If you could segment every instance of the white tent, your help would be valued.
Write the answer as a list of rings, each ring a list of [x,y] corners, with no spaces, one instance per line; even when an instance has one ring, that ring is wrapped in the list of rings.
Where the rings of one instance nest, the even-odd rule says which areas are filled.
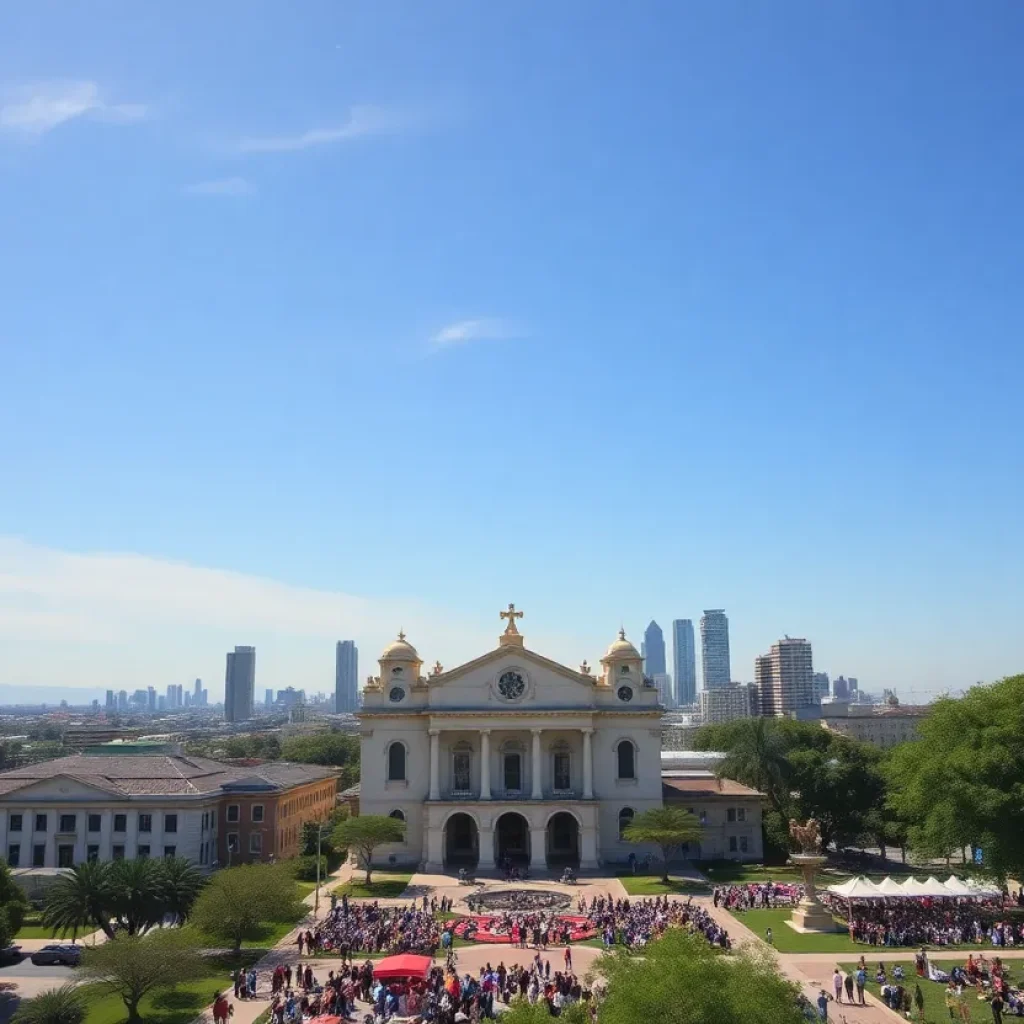
[[[990,882],[982,881],[968,878],[965,883],[973,889],[977,896],[990,897],[1000,896],[1002,891],[999,887],[994,885]]]
[[[913,877],[909,877],[902,885],[902,892],[904,896],[917,897],[922,897],[931,895],[928,888],[925,884],[918,881]]]
[[[933,876],[930,876],[923,885],[928,889],[927,895],[935,897],[948,897],[954,895],[943,883]]]
[[[961,897],[973,897],[977,896],[976,891],[971,888],[955,876],[951,875],[944,883],[947,888],[955,895]]]
[[[885,896],[892,896],[897,897],[906,895],[901,885],[890,877],[886,877],[882,882],[878,884],[878,891]]]
[[[878,887],[864,876],[850,878],[847,882],[827,887],[829,892],[846,899],[864,899],[881,898],[884,894],[880,893]]]

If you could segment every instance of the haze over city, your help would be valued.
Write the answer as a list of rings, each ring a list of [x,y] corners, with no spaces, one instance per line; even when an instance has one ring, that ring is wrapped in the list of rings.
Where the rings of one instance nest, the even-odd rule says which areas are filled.
[[[1022,659],[1024,455],[1019,418],[1023,143],[1013,131],[1024,94],[1019,65],[1022,9],[913,2],[883,11],[802,3],[734,9],[722,4],[381,5],[310,3],[301,12],[228,3],[205,9],[105,4],[106,14],[45,2],[0,12],[0,271],[5,286],[0,311],[0,702],[39,699],[42,686],[90,692],[206,680],[212,698],[222,696],[225,651],[250,643],[258,649],[257,686],[333,690],[335,640],[355,639],[364,676],[401,627],[427,660],[453,665],[494,644],[500,609],[515,600],[528,646],[571,665],[599,658],[622,624],[637,645],[646,624],[728,610],[734,680],[752,680],[755,658],[786,633],[812,641],[815,670],[857,675],[866,689],[933,694],[1018,672]]]

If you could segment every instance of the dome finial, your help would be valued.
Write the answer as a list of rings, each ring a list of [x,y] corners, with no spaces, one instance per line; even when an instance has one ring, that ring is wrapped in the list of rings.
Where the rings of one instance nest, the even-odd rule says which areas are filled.
[[[400,628],[398,635],[398,641],[405,641],[406,635],[403,628]]]
[[[624,628],[624,626],[620,625],[620,629],[618,633],[619,640],[626,640],[626,634]]]

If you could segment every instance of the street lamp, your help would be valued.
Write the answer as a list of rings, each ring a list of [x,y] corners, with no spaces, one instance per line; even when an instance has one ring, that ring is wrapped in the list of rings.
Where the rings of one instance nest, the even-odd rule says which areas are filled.
[[[332,827],[329,822],[316,822],[317,836],[316,863],[316,882],[314,908],[314,917],[317,915],[319,907],[320,889],[321,877],[321,842],[325,835],[329,834]]]

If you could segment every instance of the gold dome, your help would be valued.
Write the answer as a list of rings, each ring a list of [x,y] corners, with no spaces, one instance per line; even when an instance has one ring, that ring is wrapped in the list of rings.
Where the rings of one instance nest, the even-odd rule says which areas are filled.
[[[616,658],[620,659],[627,658],[635,658],[639,659],[641,656],[634,646],[626,637],[624,629],[620,629],[617,640],[612,643],[606,651],[605,658]]]
[[[419,655],[415,648],[406,640],[404,632],[400,631],[397,639],[389,644],[382,653],[379,660],[392,660],[419,661]]]

